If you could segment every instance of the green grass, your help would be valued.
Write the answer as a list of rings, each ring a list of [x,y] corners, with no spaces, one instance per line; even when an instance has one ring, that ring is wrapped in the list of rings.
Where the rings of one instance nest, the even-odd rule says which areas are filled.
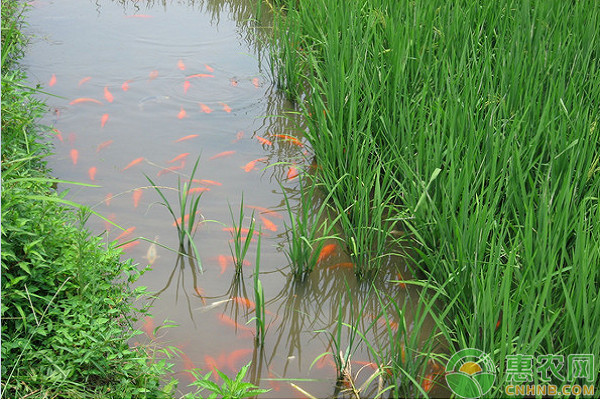
[[[417,2],[382,0],[339,2],[325,0],[289,1],[277,2],[285,11],[277,18],[273,64],[281,86],[302,107],[310,127],[307,133],[319,167],[318,179],[332,195],[332,203],[341,217],[344,235],[360,278],[370,278],[380,267],[379,258],[394,247],[386,247],[391,229],[409,231],[417,255],[413,259],[418,275],[441,296],[438,326],[450,346],[450,352],[472,346],[490,353],[500,370],[491,396],[502,396],[506,355],[600,354],[600,340],[596,328],[600,323],[600,268],[599,200],[600,192],[600,89],[597,27],[600,21],[600,9],[590,4],[541,1],[458,2]]]
[[[230,205],[229,208],[233,226],[232,236],[233,242],[230,246],[230,249],[237,274],[241,273],[244,261],[253,238],[257,232],[255,229],[255,223],[254,212],[252,212],[250,219],[250,224],[248,229],[243,227],[244,215],[244,207],[243,196],[241,198],[239,215],[237,223]],[[247,231],[244,240],[243,237],[244,231]]]

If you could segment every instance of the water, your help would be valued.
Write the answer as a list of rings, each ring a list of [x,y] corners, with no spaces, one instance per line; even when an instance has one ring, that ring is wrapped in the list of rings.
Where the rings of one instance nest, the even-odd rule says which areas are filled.
[[[350,268],[329,268],[349,260],[339,244],[333,254],[319,265],[305,284],[293,283],[284,250],[288,244],[283,221],[289,221],[282,191],[287,193],[295,209],[299,201],[298,178],[289,174],[291,164],[300,170],[313,162],[307,142],[302,147],[277,135],[301,135],[303,128],[283,94],[278,92],[271,78],[265,44],[270,38],[269,15],[265,10],[260,23],[253,22],[255,7],[243,2],[127,2],[64,0],[59,1],[35,0],[28,16],[28,32],[35,35],[24,60],[30,80],[56,96],[45,98],[50,110],[43,122],[56,130],[47,132],[55,150],[48,163],[57,178],[97,185],[88,187],[60,184],[59,190],[70,189],[66,198],[88,206],[124,228],[136,228],[121,243],[141,237],[130,244],[125,253],[143,267],[152,265],[137,283],[156,294],[150,301],[152,317],[138,323],[143,332],[132,345],[147,345],[150,350],[174,346],[181,357],[174,359],[174,375],[182,381],[178,389],[184,394],[191,379],[185,369],[197,367],[207,371],[214,365],[231,376],[249,361],[253,361],[250,379],[261,387],[271,389],[263,398],[304,397],[285,377],[316,397],[350,396],[335,389],[336,372],[329,357],[311,366],[316,357],[332,349],[329,336],[335,329],[340,308],[345,322],[354,323],[363,331],[376,321],[368,337],[385,344],[387,329],[379,318],[382,306],[366,285],[358,285]],[[261,280],[265,289],[268,329],[264,349],[254,346],[252,306],[232,297],[253,299],[252,275],[257,244],[251,246],[241,278],[236,278],[230,256],[230,233],[223,229],[232,226],[231,209],[237,219],[242,198],[246,205],[264,207],[279,213],[261,213],[264,235],[261,248]],[[144,173],[163,189],[169,203],[176,204],[178,177],[186,180],[199,156],[196,188],[205,188],[200,201],[199,226],[194,240],[201,255],[202,268],[167,248],[178,249],[178,241],[173,219]],[[388,257],[388,270],[375,285],[401,304],[408,304],[408,321],[419,292],[388,281],[398,272],[407,273],[399,259]],[[104,235],[110,242],[123,232],[94,216],[87,225],[94,233]],[[355,371],[371,360],[366,346],[358,346],[354,353]],[[356,322],[351,319],[365,303],[365,319]],[[426,338],[433,324],[428,319],[420,328]],[[245,208],[244,226],[248,226],[252,208]],[[363,382],[372,372],[362,371],[356,381]],[[178,326],[152,331],[164,322]],[[344,349],[348,330],[344,330]]]

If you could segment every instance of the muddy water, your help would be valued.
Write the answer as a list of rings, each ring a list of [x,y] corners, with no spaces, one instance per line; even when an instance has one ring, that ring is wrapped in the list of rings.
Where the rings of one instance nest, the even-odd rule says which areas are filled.
[[[147,345],[150,349],[177,348],[173,375],[181,380],[179,390],[184,394],[192,377],[184,370],[196,367],[208,372],[213,365],[230,375],[252,360],[251,380],[270,391],[261,398],[304,397],[290,382],[318,397],[346,396],[335,391],[336,371],[328,356],[310,367],[316,357],[332,349],[329,335],[319,331],[334,332],[340,308],[345,322],[354,323],[363,331],[372,326],[368,338],[386,347],[386,322],[378,318],[382,306],[366,285],[357,285],[351,269],[332,266],[349,261],[340,244],[303,285],[293,283],[284,251],[288,244],[284,225],[289,219],[282,192],[287,192],[294,209],[299,201],[298,179],[290,168],[301,170],[311,163],[310,148],[276,135],[295,135],[301,139],[302,123],[289,113],[293,108],[276,89],[263,43],[271,38],[267,25],[271,17],[265,9],[260,23],[253,22],[255,7],[243,2],[126,2],[66,0],[55,1],[35,0],[28,15],[28,32],[35,35],[24,61],[31,81],[56,96],[44,98],[51,109],[42,122],[55,128],[47,134],[55,149],[49,164],[57,178],[97,185],[91,188],[61,184],[59,190],[70,189],[66,198],[86,205],[132,233],[117,240],[126,244],[126,257],[133,258],[140,268],[150,267],[136,284],[148,287],[155,297],[141,300],[139,306],[150,301],[152,317],[138,322],[141,334],[133,345]],[[253,298],[252,276],[257,246],[252,243],[242,275],[235,275],[230,250],[231,209],[237,219],[243,195],[244,204],[273,210],[256,218],[264,233],[261,249],[260,277],[265,289],[268,329],[264,349],[255,347],[252,304],[230,298]],[[196,159],[200,158],[194,186],[202,194],[195,242],[201,256],[201,267],[167,248],[178,249],[177,233],[172,217],[145,175],[160,186],[177,214],[177,180],[189,178]],[[408,330],[414,329],[411,314],[419,292],[388,281],[405,271],[400,261],[388,258],[389,270],[375,285],[406,308]],[[87,226],[111,242],[123,232],[93,215]],[[353,354],[356,370],[371,360],[366,347],[358,344]],[[253,208],[245,207],[244,225],[248,227]],[[356,322],[352,318],[364,304],[364,318]],[[432,329],[428,320],[420,328],[426,337]],[[346,349],[348,330],[344,330],[342,348]],[[357,381],[365,380],[371,373],[362,372]],[[176,326],[153,331],[163,323]]]

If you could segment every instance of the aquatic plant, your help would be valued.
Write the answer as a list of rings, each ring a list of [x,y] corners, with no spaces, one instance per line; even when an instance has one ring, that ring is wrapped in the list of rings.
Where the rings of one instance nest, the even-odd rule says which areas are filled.
[[[243,196],[241,197],[239,217],[237,223],[230,205],[229,206],[230,213],[233,225],[232,236],[233,242],[230,246],[230,249],[236,270],[236,273],[241,273],[244,261],[255,232],[255,226],[254,211],[251,216],[249,228],[243,228],[244,214],[244,205]],[[245,239],[242,244],[243,231],[247,231]]]
[[[262,346],[264,345],[266,329],[265,324],[265,308],[264,291],[259,277],[260,269],[260,256],[261,230],[259,227],[259,231],[257,247],[256,262],[253,281],[254,283],[255,312],[256,334],[256,341]]]
[[[244,382],[245,376],[251,364],[250,362],[241,368],[234,379],[229,378],[226,374],[218,370],[215,371],[221,379],[225,382],[220,386],[213,382],[210,378],[213,372],[212,371],[203,376],[198,374],[196,371],[190,371],[195,375],[196,379],[191,385],[202,389],[198,392],[188,394],[183,398],[204,398],[205,395],[201,395],[202,390],[206,390],[210,392],[207,398],[212,399],[218,396],[222,398],[233,399],[250,398],[270,391],[270,389],[261,389],[249,382]]]

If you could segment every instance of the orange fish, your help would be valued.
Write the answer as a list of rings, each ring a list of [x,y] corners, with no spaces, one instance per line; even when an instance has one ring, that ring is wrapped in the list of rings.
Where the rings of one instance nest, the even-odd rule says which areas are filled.
[[[79,156],[78,150],[74,149],[71,149],[70,152],[70,156],[74,165],[76,165],[78,160],[78,154]]]
[[[221,270],[220,274],[222,275],[225,271],[227,269],[228,263],[227,257],[223,255],[219,255],[218,258],[218,260]]]
[[[110,140],[103,142],[99,144],[97,148],[97,152],[105,148],[113,143],[113,140]]]
[[[111,92],[109,91],[107,86],[105,86],[104,89],[104,96],[107,101],[111,103],[113,102],[114,98]]]
[[[266,229],[276,232],[277,231],[277,227],[273,222],[266,218],[262,216],[260,216],[261,220],[263,223]]]
[[[191,139],[200,136],[197,134],[191,134],[193,135],[188,135],[176,140],[175,141],[175,142],[179,142]]]
[[[260,83],[258,78],[254,78],[252,79],[252,83],[257,89],[260,85]]]
[[[185,159],[186,157],[190,155],[190,153],[182,153],[171,160],[167,162],[170,163],[172,163],[177,161],[181,159]]]
[[[272,142],[262,137],[258,136],[256,136],[256,138],[260,143],[264,145],[271,146],[272,144]]]
[[[124,238],[128,236],[135,231],[136,227],[134,226],[129,228],[124,231],[118,236],[114,239],[118,241],[120,239]]]
[[[180,355],[183,361],[183,367],[190,382],[192,382],[196,380],[194,376],[190,371],[196,369],[196,367],[190,358],[185,353],[181,352]]]
[[[62,132],[59,130],[55,128],[52,129],[52,130],[55,134],[58,139],[62,142],[64,142],[62,135]]]
[[[185,80],[183,85],[184,93],[187,93],[188,90],[191,85],[191,83],[187,80]]]
[[[102,115],[101,120],[101,127],[103,128],[108,120],[109,118],[109,114],[106,113]]]
[[[219,320],[226,325],[233,327],[237,330],[242,330],[254,333],[253,329],[247,326],[239,324],[228,316],[224,314],[219,314]]]
[[[78,98],[68,103],[71,105],[73,105],[86,102],[90,102],[102,105],[103,103],[95,99],[91,98]]]
[[[238,304],[239,304],[247,308],[253,308],[255,307],[255,303],[252,301],[246,298],[240,297],[232,297],[231,300],[232,300]]]
[[[155,327],[154,320],[151,316],[146,316],[145,321],[142,327],[143,332],[151,339],[154,340],[156,339],[154,332]]]
[[[291,180],[297,177],[299,174],[298,170],[295,167],[291,166],[288,171],[287,174],[287,179],[290,180]]]
[[[186,79],[195,78],[214,78],[214,75],[206,74],[198,73],[200,74],[194,74],[186,77]]]
[[[198,103],[200,106],[203,112],[207,113],[211,113],[212,111],[212,109],[207,106],[206,105],[202,103]]]
[[[206,64],[204,65],[207,70],[207,71],[212,72],[214,72],[214,69],[208,65]]]
[[[329,269],[344,268],[354,268],[354,264],[351,262],[341,262],[343,263],[338,263],[329,267]]]
[[[236,87],[238,86],[238,81],[232,78],[231,77],[230,82],[231,86]]]
[[[149,73],[149,79],[150,81],[153,80],[158,77],[159,73],[157,70],[154,70]]]
[[[188,190],[188,194],[200,193],[208,191],[210,191],[210,189],[208,188],[192,188]]]
[[[50,87],[54,85],[55,84],[57,79],[56,78],[55,74],[52,74],[51,78],[48,84]]]
[[[213,376],[216,382],[219,382],[220,377],[219,376],[217,372],[218,368],[217,362],[212,357],[207,355],[206,357],[205,355],[205,360],[206,368],[212,370],[213,374],[210,376]]]
[[[249,266],[251,265],[249,261],[244,259],[242,263],[244,267],[245,266]],[[227,256],[227,259],[231,261],[232,263],[234,262],[234,258],[231,256]]]
[[[406,288],[406,284],[403,282],[399,282],[396,284],[402,288]],[[399,281],[404,280],[401,274],[399,273],[397,273],[397,278]]]
[[[105,230],[108,232],[111,230],[112,226],[112,224],[107,221],[104,221]],[[107,219],[110,221],[114,222],[116,218],[116,214],[114,213],[112,213],[108,215]]]
[[[228,228],[222,228],[223,231],[233,233],[231,234],[235,234],[235,228],[231,227],[226,227]],[[241,228],[240,230],[242,234],[246,235],[249,233],[249,229],[247,228]],[[254,230],[254,234],[256,234],[259,232],[255,231]]]
[[[421,385],[423,389],[427,392],[429,392],[432,388],[434,384],[434,374],[430,373],[424,378]]]
[[[219,158],[233,155],[234,153],[235,155],[235,151],[226,151],[219,153],[209,158],[209,160],[213,160]]]
[[[179,59],[177,65],[179,69],[183,71],[184,69],[185,71],[186,67],[183,61],[184,60]]]
[[[228,112],[226,113],[231,113],[232,109],[225,103],[223,102],[219,102],[223,107],[224,111]]]
[[[183,160],[179,166],[177,166],[171,167],[160,170],[157,174],[157,177],[159,177],[165,174],[177,171],[177,170],[181,170],[184,167],[185,163]]]
[[[129,89],[129,83],[133,82],[131,81],[133,80],[126,80],[122,85],[122,87],[121,85],[123,91],[128,91]]]
[[[182,119],[187,116],[187,114],[183,107],[182,108],[181,106],[180,111],[177,116],[179,118],[177,119]]]
[[[193,182],[201,184],[217,186],[222,186],[222,183],[216,181],[200,179],[193,179]]]
[[[328,244],[323,247],[318,257],[317,262],[318,263],[319,263],[331,255],[336,249],[337,245],[335,244]]]
[[[132,196],[133,198],[134,208],[137,208],[139,204],[139,200],[141,199],[142,193],[142,189],[135,189],[133,192]]]
[[[79,81],[78,86],[80,86],[89,81],[90,79],[91,81],[91,77],[88,76],[83,78]]]
[[[93,167],[89,168],[88,172],[90,179],[90,180],[94,181],[95,180],[95,176],[97,171],[97,169],[94,165]]]
[[[177,223],[175,222],[173,222],[172,226],[174,226],[181,225],[182,221],[181,217],[176,219]],[[186,214],[184,217],[183,222],[186,223],[189,219],[189,214]],[[196,214],[197,214],[201,211],[197,211]]]
[[[126,170],[131,167],[137,164],[138,164],[144,160],[144,157],[140,157],[130,162],[122,171]]]
[[[305,145],[296,138],[292,136],[280,134],[276,134],[275,137],[278,137],[291,142],[296,145],[300,147],[302,147]]]
[[[257,206],[247,205],[245,206],[248,208],[254,209],[256,210],[262,212],[260,213],[269,214],[274,217],[281,218],[282,220],[283,216],[278,212],[274,211],[267,208]]]
[[[248,356],[253,353],[254,349],[237,349],[239,350],[234,350],[229,356],[227,362],[229,367],[232,372],[236,372],[239,368],[238,361],[240,359]]]
[[[236,135],[236,139],[233,140],[232,143],[235,143],[242,139],[244,135],[244,132],[242,131],[238,131]]]
[[[252,170],[256,168],[256,164],[259,162],[262,162],[267,160],[267,157],[263,157],[251,161],[246,164],[243,168],[246,172],[250,172]]]
[[[105,197],[104,201],[106,205],[106,206],[110,206],[110,205],[113,195],[112,193],[108,193]]]

